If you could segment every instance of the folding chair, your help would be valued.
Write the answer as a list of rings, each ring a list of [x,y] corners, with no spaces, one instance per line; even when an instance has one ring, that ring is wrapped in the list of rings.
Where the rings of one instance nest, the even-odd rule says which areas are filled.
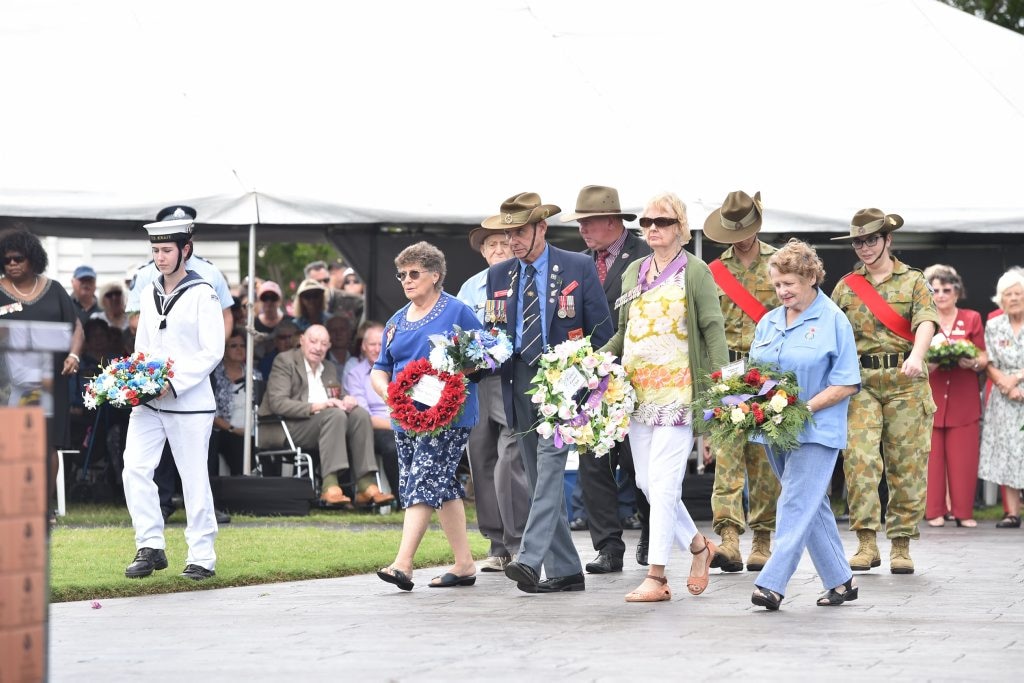
[[[253,455],[256,473],[260,476],[266,476],[266,465],[271,462],[290,465],[293,477],[308,477],[314,494],[318,493],[317,488],[313,454],[304,450],[296,444],[284,418],[277,415],[261,416],[257,413],[265,390],[265,382],[257,379],[254,383],[254,403],[253,408],[254,442]],[[287,446],[271,447],[261,444],[260,433],[260,425],[277,424],[283,432]]]

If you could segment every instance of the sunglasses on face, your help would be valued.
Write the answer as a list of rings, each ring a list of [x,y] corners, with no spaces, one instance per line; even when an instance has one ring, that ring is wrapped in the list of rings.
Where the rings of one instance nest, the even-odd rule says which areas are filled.
[[[348,278],[350,279],[345,279],[343,282],[344,285],[356,284],[360,284],[360,280],[358,278],[352,279],[354,278]]]
[[[14,255],[12,256],[5,256],[3,260],[4,265],[17,264],[24,263],[27,259],[27,257],[20,255]]]
[[[947,294],[951,294],[955,292],[955,288],[949,287],[944,287],[940,288],[933,289],[935,293]]]
[[[659,229],[664,229],[679,223],[678,219],[663,217],[654,218],[646,217],[641,217],[638,222],[642,228],[648,229],[652,227],[655,227]]]
[[[232,349],[243,349],[245,348],[245,344],[239,343],[233,343],[227,345],[227,348]]]
[[[326,285],[330,283],[330,278],[328,277],[326,278],[316,280],[321,284],[322,284]]]
[[[401,282],[405,281],[407,277],[413,281],[418,280],[422,273],[418,270],[412,270],[408,271],[398,271],[395,278]]]
[[[122,292],[118,291],[112,291],[105,294],[105,298],[118,298],[122,297]]]
[[[855,250],[865,247],[874,247],[878,242],[881,236],[877,235],[873,235],[862,239],[859,238],[852,240],[852,245]]]
[[[266,294],[260,297],[260,301],[269,302],[277,301],[281,298],[272,294]]]

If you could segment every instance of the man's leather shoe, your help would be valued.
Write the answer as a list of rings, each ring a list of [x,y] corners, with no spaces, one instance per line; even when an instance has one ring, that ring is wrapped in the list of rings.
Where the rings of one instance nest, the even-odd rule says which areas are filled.
[[[395,500],[394,495],[383,493],[376,484],[372,484],[364,491],[358,492],[355,497],[355,503],[357,506],[364,507],[375,505],[385,505]]]
[[[227,524],[231,522],[231,516],[227,512],[220,510],[215,510],[215,516],[217,524]]]
[[[623,560],[619,557],[613,557],[604,553],[600,553],[594,560],[586,565],[586,569],[587,573],[596,574],[603,574],[621,572],[623,568]]]
[[[167,568],[168,564],[164,549],[142,548],[138,549],[134,561],[125,570],[125,576],[128,578],[141,578],[149,576],[156,570],[161,570]]]
[[[188,564],[180,575],[182,577],[197,581],[204,580],[215,576],[215,570],[210,570],[195,564]]]
[[[547,579],[538,583],[535,587],[535,593],[575,592],[585,590],[585,579],[583,573],[578,573],[572,575]]]
[[[528,565],[517,561],[512,561],[505,567],[504,572],[507,578],[517,582],[521,590],[528,592],[533,592],[523,587],[533,588],[537,586],[540,581],[536,571]]]
[[[636,548],[636,560],[639,565],[644,566],[648,566],[649,534],[649,527],[644,527],[641,532],[641,535]]]
[[[576,518],[571,521],[569,525],[571,531],[584,531],[588,529],[588,523],[586,519],[580,518]]]
[[[320,500],[323,505],[330,506],[343,506],[351,504],[351,499],[347,497],[339,486],[329,486],[321,495]]]

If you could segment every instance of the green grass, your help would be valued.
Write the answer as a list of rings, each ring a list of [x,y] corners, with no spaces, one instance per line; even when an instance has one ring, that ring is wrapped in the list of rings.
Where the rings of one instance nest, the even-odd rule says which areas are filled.
[[[401,537],[402,512],[388,515],[316,512],[307,518],[233,516],[232,523],[221,527],[216,543],[218,558],[216,578],[197,583],[178,576],[185,563],[184,525],[172,519],[166,534],[169,568],[142,580],[124,579],[123,570],[134,559],[134,539],[126,510],[115,506],[77,506],[73,507],[52,534],[50,546],[51,602],[122,597],[352,575],[371,572],[392,562]],[[454,560],[442,532],[436,527],[436,523],[427,533],[416,556],[416,567],[442,565]],[[470,529],[469,536],[475,558],[485,557],[490,544],[477,531]],[[467,517],[476,518],[472,507],[467,505]]]

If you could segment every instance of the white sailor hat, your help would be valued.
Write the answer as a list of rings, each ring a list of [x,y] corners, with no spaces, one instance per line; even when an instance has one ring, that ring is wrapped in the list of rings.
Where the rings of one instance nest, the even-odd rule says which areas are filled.
[[[185,242],[191,239],[194,225],[192,217],[179,219],[165,220],[144,225],[143,228],[147,230],[151,242]]]

